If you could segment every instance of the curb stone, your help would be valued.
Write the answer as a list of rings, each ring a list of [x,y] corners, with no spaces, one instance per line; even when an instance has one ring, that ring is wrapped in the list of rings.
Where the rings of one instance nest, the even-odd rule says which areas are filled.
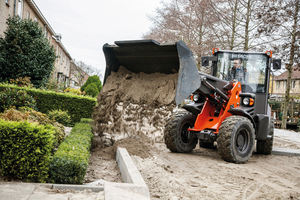
[[[127,183],[119,183],[105,182],[104,185],[104,190],[105,200],[120,199],[120,200],[124,199],[142,199],[140,200],[146,199],[150,200],[150,195],[148,187],[145,182],[132,160],[126,149],[118,147],[117,150],[116,156],[116,160],[120,169],[123,180]]]

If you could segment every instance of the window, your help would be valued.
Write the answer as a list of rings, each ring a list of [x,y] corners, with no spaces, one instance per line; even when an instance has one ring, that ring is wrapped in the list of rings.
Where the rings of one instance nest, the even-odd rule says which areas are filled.
[[[57,56],[59,56],[59,46],[57,44]]]
[[[280,89],[280,81],[276,81],[276,89]]]
[[[63,61],[63,58],[62,49],[61,52],[60,59],[61,65]]]
[[[45,38],[47,38],[48,34],[47,27],[48,26],[44,25],[44,30]]]
[[[286,89],[286,81],[283,81],[283,89]]]
[[[37,22],[37,18],[35,17],[34,21]]]
[[[266,75],[268,63],[268,58],[266,55],[254,53],[246,53],[224,52],[219,52],[217,55],[218,59],[217,64],[217,70],[214,71],[216,77],[228,81],[230,81],[234,79],[242,84],[242,92],[264,93],[266,90],[266,84],[265,84],[267,80]],[[241,70],[236,70],[236,72],[232,73],[237,64]]]
[[[18,0],[18,14],[22,19],[23,7],[23,1],[22,0]]]
[[[292,89],[295,89],[296,81],[294,81],[296,80],[292,81]]]
[[[27,19],[31,18],[30,17],[30,13],[31,12],[27,11]]]

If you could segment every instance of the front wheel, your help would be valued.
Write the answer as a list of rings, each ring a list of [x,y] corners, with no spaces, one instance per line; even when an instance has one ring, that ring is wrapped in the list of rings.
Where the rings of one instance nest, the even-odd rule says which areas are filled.
[[[239,163],[246,163],[252,154],[254,148],[255,140],[255,134],[253,126],[250,120],[245,117],[241,116],[230,116],[225,119],[221,124],[217,138],[217,142],[218,146],[217,147],[219,155],[226,161],[230,162]]]
[[[174,113],[167,122],[166,127],[165,125],[164,135],[165,143],[168,149],[173,152],[187,153],[192,151],[196,146],[198,142],[198,140],[195,134],[192,134],[186,130],[189,128],[193,128],[196,118],[196,116],[189,112],[185,111],[180,111],[175,113]]]

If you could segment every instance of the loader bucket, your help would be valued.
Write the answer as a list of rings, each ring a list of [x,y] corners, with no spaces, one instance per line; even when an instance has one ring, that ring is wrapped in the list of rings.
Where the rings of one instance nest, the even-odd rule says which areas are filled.
[[[197,68],[194,59],[193,54],[183,41],[180,41],[175,43],[161,44],[153,40],[135,40],[133,41],[116,41],[114,45],[105,44],[103,47],[106,61],[106,69],[103,84],[104,86],[108,76],[110,76],[111,72],[117,72],[121,65],[128,70],[135,73],[143,72],[149,74],[157,72],[167,74],[171,74],[178,73],[178,78],[175,99],[177,106],[179,104],[201,86]]]

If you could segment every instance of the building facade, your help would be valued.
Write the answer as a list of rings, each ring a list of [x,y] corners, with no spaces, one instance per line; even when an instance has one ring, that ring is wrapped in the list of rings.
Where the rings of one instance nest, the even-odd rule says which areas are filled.
[[[7,27],[6,20],[10,15],[12,17],[17,15],[24,19],[31,19],[38,22],[43,29],[45,36],[48,40],[51,45],[53,45],[55,51],[57,56],[57,58],[54,64],[55,68],[53,72],[52,78],[57,79],[59,83],[64,83],[69,84],[70,82],[71,69],[71,65],[73,61],[71,56],[66,49],[61,41],[62,40],[62,36],[54,31],[33,0],[0,0],[0,35],[2,36]]]
[[[274,76],[273,95],[274,97],[275,95],[277,100],[282,100],[284,97],[286,89],[288,73],[287,71],[286,71],[281,74],[275,77]],[[298,64],[293,67],[292,71],[291,84],[290,95],[296,97],[300,97],[300,64]]]

